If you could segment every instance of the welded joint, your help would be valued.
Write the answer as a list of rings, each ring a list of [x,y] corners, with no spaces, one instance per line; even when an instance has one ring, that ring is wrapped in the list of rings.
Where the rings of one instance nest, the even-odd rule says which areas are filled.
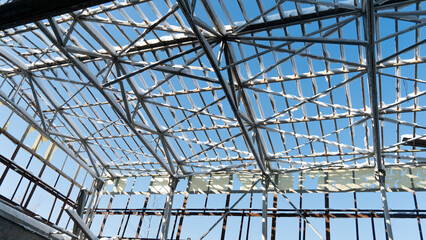
[[[124,114],[110,95],[105,92],[102,88],[89,68],[69,53],[68,53],[66,49],[59,44],[49,31],[45,27],[41,22],[34,22],[37,26],[43,33],[59,50],[87,79],[87,80],[93,84],[100,94],[102,94],[111,106],[118,116],[122,118],[125,124],[135,133],[138,138],[148,149],[148,150],[165,170],[167,171],[169,175],[173,176],[174,174],[168,167],[161,157],[156,153],[150,144],[144,136],[138,133],[134,126],[127,119]],[[106,49],[110,48],[112,52],[113,48],[109,46],[106,40],[104,48]],[[112,177],[114,177],[115,173],[109,172]],[[101,44],[102,41],[98,41],[100,39],[94,39]],[[98,38],[99,36],[97,35],[93,38]],[[6,56],[10,57],[10,53]],[[96,28],[91,29],[96,31]],[[1,53],[1,47],[0,49],[0,55]]]
[[[381,177],[385,177],[386,175],[386,170],[384,169],[379,169],[375,171],[375,178],[378,182]]]
[[[190,25],[194,33],[199,40],[205,51],[206,56],[211,64],[216,74],[230,105],[233,112],[236,118],[240,125],[240,129],[241,129],[248,143],[250,149],[255,158],[262,173],[265,173],[265,168],[252,142],[247,130],[242,122],[241,117],[237,108],[233,105],[232,94],[229,89],[227,84],[220,72],[220,68],[217,64],[215,56],[213,54],[211,47],[203,35],[199,31],[193,20],[192,16],[190,12],[187,8],[186,4],[184,0],[177,0],[181,6],[182,11],[186,19]]]
[[[97,177],[96,179],[95,177],[95,181],[94,179],[95,183],[94,190],[97,191],[101,191],[103,188],[105,184],[105,180],[103,178]]]
[[[70,40],[71,34],[74,30],[77,23],[76,17],[77,18],[84,12],[84,8],[83,10],[80,10],[80,12],[76,14],[75,15],[75,11],[73,16],[71,16],[73,20],[71,24],[64,34],[63,45],[64,46],[66,46],[67,42]]]
[[[179,168],[180,166],[182,170],[184,172],[186,172],[183,167],[184,161],[178,158],[178,156],[173,156],[173,150],[170,146],[168,142],[165,137],[166,131],[166,130],[158,132],[159,138],[163,147],[163,150],[165,154],[171,169],[172,170],[177,173],[177,169],[174,169],[173,165],[172,156]],[[175,176],[174,176],[173,177],[177,179],[179,178]]]
[[[169,183],[170,191],[175,191],[178,183],[179,182],[179,178],[174,176],[173,176],[169,178]]]
[[[84,139],[80,139],[81,144],[85,150],[87,155],[88,156],[93,168],[97,175],[97,177],[100,177],[101,175],[97,166],[97,164],[95,160],[93,159],[92,154],[89,149],[88,143],[87,142],[87,138],[82,138]]]
[[[261,176],[262,185],[265,187],[266,191],[268,190],[269,186],[269,185],[271,182],[271,176],[269,174],[265,174]]]
[[[63,32],[59,29],[57,22],[51,17],[47,19],[49,23],[51,28],[52,28],[54,35],[59,43],[63,46],[64,46],[63,36]]]
[[[88,205],[86,209],[86,215],[84,219],[84,222],[90,227],[91,224],[93,220],[94,212],[94,211],[96,207],[96,203],[99,199],[102,193],[103,188],[105,185],[105,179],[99,177],[95,177],[92,184],[91,192],[88,193],[92,196],[90,196],[90,200],[88,201]]]

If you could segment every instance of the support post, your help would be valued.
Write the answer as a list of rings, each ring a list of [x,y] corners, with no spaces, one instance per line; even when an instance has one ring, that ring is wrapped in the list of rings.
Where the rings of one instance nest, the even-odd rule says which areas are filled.
[[[268,211],[267,213],[268,197],[268,191],[269,181],[269,177],[265,176],[263,177],[262,178],[262,189],[263,193],[262,200],[262,240],[267,240],[267,230],[268,232],[267,223],[267,217]]]
[[[225,216],[223,220],[222,230],[221,235],[221,240],[225,240],[226,230],[227,220],[227,216]],[[227,194],[225,206],[225,209],[229,208],[230,199],[230,195],[232,195],[228,192]]]
[[[86,188],[85,190],[84,188],[80,190],[77,200],[77,206],[76,211],[78,215],[82,218],[83,218],[84,209],[86,201],[87,195],[88,194]],[[75,224],[73,228],[73,235],[74,233],[77,237],[80,233],[80,231],[77,225]],[[73,238],[73,240],[77,240],[77,238]]]
[[[98,178],[97,177],[94,181],[92,189],[92,192],[89,201],[87,209],[88,209],[85,217],[84,218],[86,224],[90,227],[91,224],[94,211],[95,207],[96,209],[96,204],[99,199],[101,193],[105,183],[104,182],[102,179]]]
[[[377,96],[377,85],[376,81],[377,67],[375,53],[375,33],[376,35],[375,19],[374,0],[364,0],[363,5],[365,12],[365,22],[364,20],[366,36],[368,43],[366,49],[368,76],[368,80],[370,103],[372,123],[373,140],[375,163],[376,177],[379,183],[386,228],[387,235],[389,240],[393,240],[393,236],[392,232],[390,219],[385,187],[385,178],[386,172],[381,153],[379,115]]]
[[[390,218],[388,205],[386,192],[385,185],[385,174],[382,174],[378,173],[377,175],[380,187],[381,196],[382,200],[383,209],[385,222],[387,236],[389,240],[393,240],[393,234],[392,232]]]
[[[172,204],[173,204],[174,192],[176,188],[178,182],[178,178],[170,178],[169,183],[170,190],[166,197],[166,201],[163,219],[162,220],[162,230],[160,239],[163,240],[167,240],[169,229],[169,225],[171,216]]]
[[[273,214],[271,230],[271,240],[275,240],[276,238],[276,228],[277,212],[277,200],[278,195],[277,192],[274,192],[273,205]]]
[[[329,194],[327,191],[324,195],[325,205],[325,216],[326,236],[326,240],[330,240],[331,239],[330,222],[329,205]]]

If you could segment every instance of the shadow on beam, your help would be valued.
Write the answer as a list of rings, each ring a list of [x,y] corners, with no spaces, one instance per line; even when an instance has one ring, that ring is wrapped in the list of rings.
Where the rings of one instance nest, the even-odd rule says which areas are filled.
[[[409,141],[405,143],[404,144],[404,145],[409,146],[422,147],[426,147],[426,139],[422,138],[411,140],[412,138],[403,137],[402,141]]]
[[[77,10],[86,8],[112,1],[110,0],[15,0],[11,2],[1,5],[0,6],[0,30],[4,30],[10,28],[52,17],[66,13],[72,12]]]

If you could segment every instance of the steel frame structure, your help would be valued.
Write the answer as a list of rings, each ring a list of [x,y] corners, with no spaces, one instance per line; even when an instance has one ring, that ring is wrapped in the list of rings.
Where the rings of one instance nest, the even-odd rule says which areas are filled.
[[[184,216],[217,216],[201,240],[222,223],[221,239],[225,239],[227,226],[232,217],[241,217],[241,229],[245,218],[248,240],[251,217],[261,217],[261,239],[275,239],[279,218],[298,218],[300,240],[308,229],[319,239],[331,239],[331,221],[338,218],[355,218],[356,238],[360,239],[357,219],[370,218],[375,239],[374,217],[384,219],[386,237],[394,240],[391,218],[416,218],[421,240],[424,210],[418,208],[416,192],[426,189],[424,163],[426,159],[423,141],[425,137],[425,77],[420,69],[426,64],[422,34],[426,27],[422,0],[280,0],[272,1],[176,0],[122,0],[80,9],[73,8],[64,15],[61,6],[47,13],[20,20],[23,24],[2,23],[0,34],[0,97],[3,126],[0,133],[16,150],[2,149],[0,159],[3,169],[0,184],[1,199],[21,207],[32,216],[38,212],[31,208],[32,195],[40,189],[54,197],[50,213],[41,217],[44,221],[69,229],[75,224],[71,237],[113,237],[103,233],[108,216],[123,216],[116,232],[121,238],[140,239],[144,216],[161,216],[156,239],[180,238]],[[353,208],[333,209],[329,193],[379,191],[382,209],[358,209],[357,193],[353,193]],[[408,211],[389,209],[388,191],[412,191],[415,208]],[[302,196],[319,192],[323,195],[324,209],[303,207]],[[205,195],[204,209],[187,207],[187,198],[195,194]],[[207,208],[209,195],[225,195],[224,207]],[[148,207],[150,195],[164,195],[164,208]],[[125,235],[131,217],[140,217],[134,236]],[[19,178],[14,192],[1,192],[1,185]],[[129,207],[132,197],[146,196],[137,208]],[[43,165],[37,175],[33,173],[32,157]],[[31,156],[26,165],[17,161],[22,151]],[[23,179],[28,182],[23,198],[17,200]],[[136,189],[138,179],[149,179],[145,189]],[[113,200],[125,196],[120,207],[112,207]],[[57,177],[53,184],[44,170],[54,172]],[[315,222],[314,218],[324,218],[324,231]],[[77,192],[88,189],[88,196],[78,198]],[[252,204],[253,196],[261,196],[260,205]],[[176,196],[183,201],[181,207],[174,206]],[[67,194],[61,187],[66,183],[71,185]],[[348,180],[344,183],[336,178],[337,173]],[[237,205],[249,201],[250,205],[244,209]],[[101,215],[103,219],[97,229],[95,225]],[[0,10],[10,3],[1,1]],[[288,194],[299,194],[297,201]],[[12,119],[22,123],[21,130]],[[66,159],[56,164],[54,158]],[[69,174],[67,165],[75,166]],[[308,179],[317,179],[313,186]]]

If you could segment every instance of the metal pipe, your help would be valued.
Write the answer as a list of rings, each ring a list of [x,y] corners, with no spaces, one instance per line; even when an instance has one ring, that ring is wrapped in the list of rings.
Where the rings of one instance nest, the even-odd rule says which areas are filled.
[[[170,178],[169,185],[170,189],[169,192],[166,197],[166,204],[162,221],[162,230],[160,239],[163,240],[167,240],[169,229],[171,214],[172,207],[174,195],[175,190],[178,182],[178,178]]]
[[[84,189],[81,189],[78,195],[77,202],[77,206],[76,210],[78,215],[82,218],[83,216],[85,203],[86,203],[87,194],[88,194],[86,189],[82,188]],[[73,234],[77,235],[78,236],[80,232],[79,228],[78,227],[76,223],[73,228]],[[78,239],[73,237],[73,238],[71,239],[76,240]]]
[[[393,238],[390,219],[385,187],[385,176],[386,174],[384,165],[382,159],[380,141],[380,135],[379,114],[377,96],[377,80],[376,82],[377,67],[375,53],[375,35],[376,31],[375,22],[374,0],[365,0],[363,5],[366,14],[364,24],[365,24],[366,36],[368,43],[366,48],[367,66],[368,81],[371,113],[372,122],[373,142],[375,161],[375,165],[376,175],[379,182],[383,208],[385,218],[385,222],[388,239],[392,240]]]
[[[386,192],[385,185],[385,175],[383,174],[378,174],[378,179],[380,187],[381,199],[382,199],[383,211],[386,229],[385,228],[387,235],[388,239],[390,240],[394,239],[393,236],[390,219],[390,217],[388,205]]]
[[[267,218],[268,210],[267,212],[268,198],[268,194],[269,178],[268,176],[264,176],[262,179],[262,188],[263,192],[262,199],[262,240],[266,240],[268,239],[267,235],[268,236]]]

